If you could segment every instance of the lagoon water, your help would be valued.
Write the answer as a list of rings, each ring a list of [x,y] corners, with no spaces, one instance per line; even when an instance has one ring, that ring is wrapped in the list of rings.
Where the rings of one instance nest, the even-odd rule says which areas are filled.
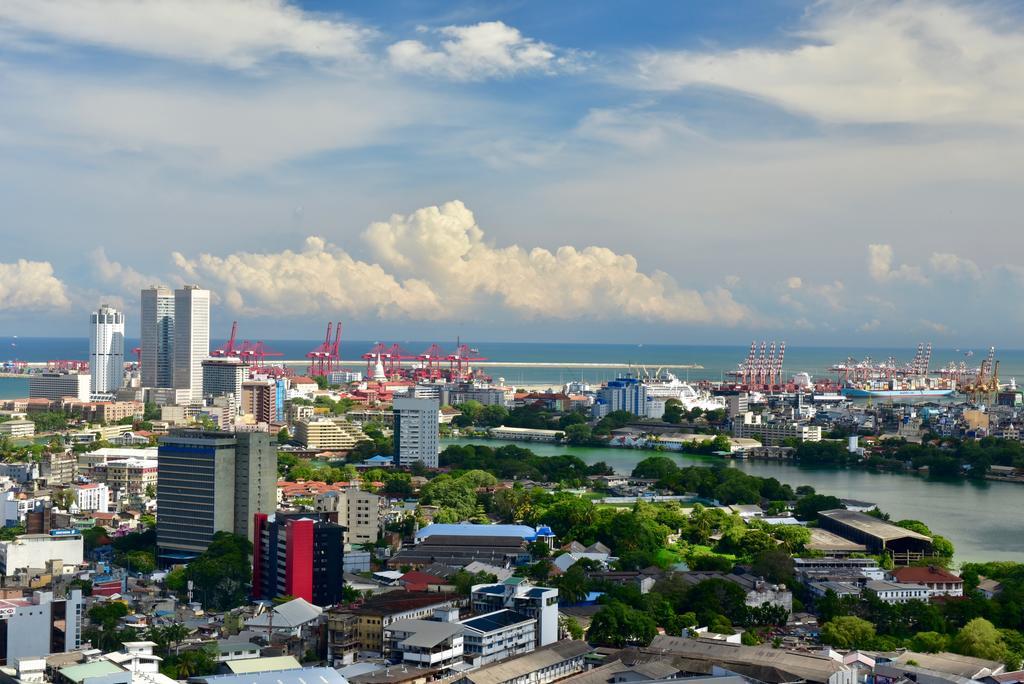
[[[726,465],[760,477],[773,477],[792,486],[811,485],[820,493],[872,502],[895,519],[917,519],[952,541],[956,550],[955,562],[995,560],[1010,560],[1024,562],[1024,485],[1004,482],[971,482],[959,480],[935,480],[913,475],[882,473],[853,469],[811,469],[783,463],[760,461],[723,461],[715,457],[694,456],[664,452],[680,466],[696,465],[703,466]],[[454,439],[444,440],[444,444],[484,443],[494,448],[513,443],[541,455],[573,454],[589,464],[603,461],[620,473],[629,473],[639,461],[654,454],[650,451],[613,448],[568,447],[539,443]]]

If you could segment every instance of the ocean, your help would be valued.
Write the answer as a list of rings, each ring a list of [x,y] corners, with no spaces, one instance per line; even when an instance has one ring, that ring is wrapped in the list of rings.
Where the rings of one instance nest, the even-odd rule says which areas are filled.
[[[539,362],[550,364],[542,367],[488,366],[485,371],[494,378],[503,378],[511,384],[558,386],[572,380],[599,383],[615,377],[622,371],[614,368],[568,368],[559,363],[611,363],[643,365],[652,371],[662,366],[697,364],[703,369],[674,371],[683,379],[696,380],[700,379],[721,380],[747,356],[748,346],[730,345],[603,344],[475,342],[471,345],[490,362]],[[806,371],[816,377],[828,376],[828,366],[848,358],[884,360],[891,356],[902,362],[912,359],[916,349],[881,347],[870,348],[814,347],[787,346],[784,364],[784,376]],[[39,362],[55,359],[85,359],[88,355],[88,340],[84,338],[0,337],[0,362],[11,360]],[[973,349],[937,349],[933,351],[932,368],[937,368],[951,362],[965,361],[969,367],[976,367],[987,353],[987,347],[980,346]],[[282,353],[282,359],[300,360],[321,342],[312,340],[263,340],[267,347]],[[1024,377],[1024,350],[998,350],[1000,378]],[[27,393],[27,383],[22,379],[0,378],[0,398],[23,396]],[[374,345],[371,341],[345,340],[340,351],[343,359],[357,359]],[[404,341],[399,343],[409,354],[421,353],[431,345],[427,341]],[[126,350],[138,347],[138,340],[128,338],[126,342]],[[353,370],[365,370],[365,364],[358,362],[345,366]],[[211,341],[214,348],[225,343],[224,339]]]

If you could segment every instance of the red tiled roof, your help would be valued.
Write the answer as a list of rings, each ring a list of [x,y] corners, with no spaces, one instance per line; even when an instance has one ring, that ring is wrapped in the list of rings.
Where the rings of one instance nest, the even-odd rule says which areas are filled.
[[[933,566],[927,567],[905,567],[894,569],[891,573],[899,582],[904,583],[921,584],[944,583],[963,583],[962,579],[954,574],[944,569]]]

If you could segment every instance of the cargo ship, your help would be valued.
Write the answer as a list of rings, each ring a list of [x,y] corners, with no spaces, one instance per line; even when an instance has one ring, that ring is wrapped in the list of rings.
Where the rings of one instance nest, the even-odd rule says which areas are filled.
[[[884,378],[873,378],[857,381],[851,381],[844,384],[840,391],[843,396],[854,398],[879,397],[910,398],[929,398],[949,396],[956,391],[956,382],[950,379],[940,377],[920,376],[918,377]]]

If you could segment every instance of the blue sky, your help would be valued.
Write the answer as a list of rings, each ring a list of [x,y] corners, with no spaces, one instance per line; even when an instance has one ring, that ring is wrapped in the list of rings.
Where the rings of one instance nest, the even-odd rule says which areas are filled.
[[[801,344],[1016,344],[1024,314],[1015,296],[1024,281],[1019,224],[1024,148],[1024,21],[1012,3],[860,2],[376,2],[11,0],[0,5],[0,200],[4,211],[0,269],[0,334],[81,334],[86,312],[103,300],[136,312],[139,287],[197,281],[215,292],[215,327],[239,318],[247,336],[312,338],[328,319],[343,319],[352,338],[427,338],[734,343],[768,335]]]

